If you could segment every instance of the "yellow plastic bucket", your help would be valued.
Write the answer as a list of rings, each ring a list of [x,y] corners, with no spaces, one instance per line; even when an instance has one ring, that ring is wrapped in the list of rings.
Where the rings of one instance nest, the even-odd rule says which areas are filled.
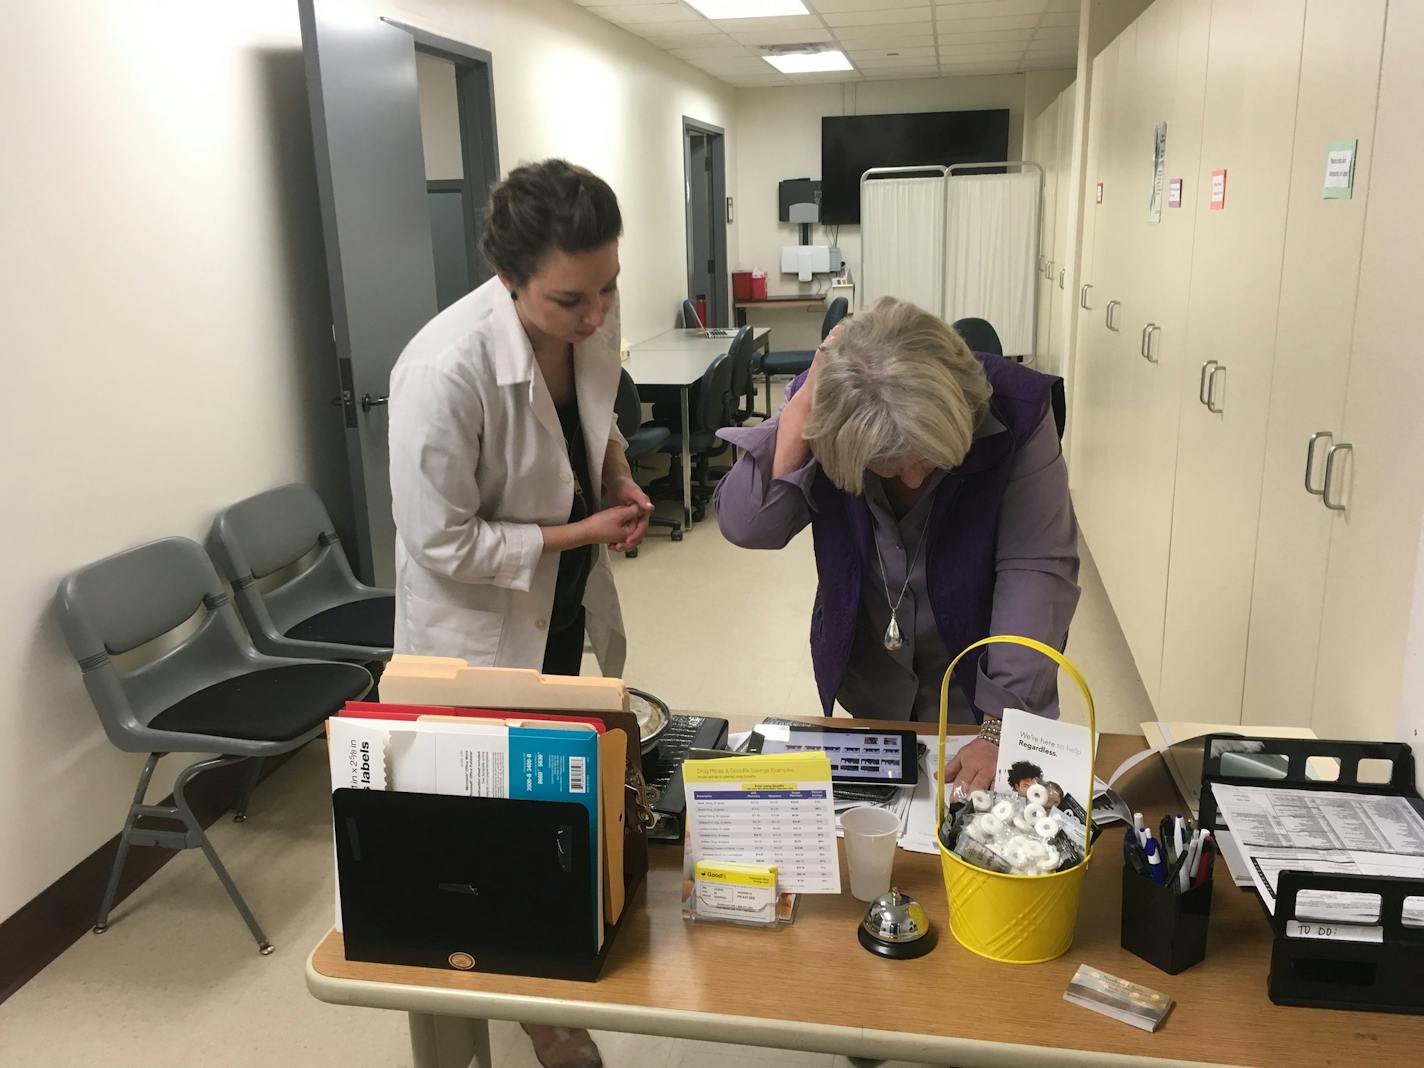
[[[1093,782],[1090,774],[1086,801],[1088,836],[1083,862],[1070,869],[1046,875],[1011,875],[984,870],[963,860],[946,847],[936,828],[946,890],[951,931],[958,942],[973,953],[999,962],[1021,964],[1041,963],[1062,956],[1071,946],[1091,848]],[[964,656],[978,648],[999,643],[1014,644],[1033,649],[1055,661],[1076,682],[1087,704],[1090,735],[1091,768],[1095,763],[1095,714],[1092,696],[1078,668],[1056,650],[1034,639],[1006,635],[987,637],[971,645],[956,656],[944,675],[941,694],[936,811],[939,821],[943,821],[945,750],[949,686],[954,670]]]

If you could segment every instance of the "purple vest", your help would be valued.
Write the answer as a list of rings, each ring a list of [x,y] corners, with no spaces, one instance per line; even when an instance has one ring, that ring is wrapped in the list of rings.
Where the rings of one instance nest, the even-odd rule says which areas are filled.
[[[932,611],[946,649],[952,656],[989,633],[996,577],[996,542],[1001,501],[1017,449],[1040,424],[1052,404],[1062,432],[1062,380],[997,356],[976,353],[992,386],[991,410],[1008,431],[976,439],[961,466],[946,474],[934,491],[927,533],[926,576]],[[873,565],[872,520],[865,498],[844,493],[818,470],[812,491],[815,507],[811,521],[818,580],[810,633],[813,666],[824,714],[829,716],[846,671],[855,633],[864,568]],[[961,661],[954,680],[972,703],[982,649]],[[804,375],[792,385],[799,388]]]

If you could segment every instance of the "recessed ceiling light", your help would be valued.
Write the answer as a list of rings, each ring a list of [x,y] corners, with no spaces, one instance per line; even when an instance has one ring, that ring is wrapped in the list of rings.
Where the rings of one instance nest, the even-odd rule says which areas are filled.
[[[855,69],[843,53],[837,49],[812,53],[800,53],[762,56],[764,60],[783,73],[791,74],[830,71],[842,71]]]
[[[709,19],[716,20],[803,15],[809,13],[802,0],[685,0],[688,4]]]

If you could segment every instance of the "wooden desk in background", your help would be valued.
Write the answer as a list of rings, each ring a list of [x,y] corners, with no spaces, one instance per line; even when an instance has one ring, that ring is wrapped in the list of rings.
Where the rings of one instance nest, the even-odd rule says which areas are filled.
[[[1321,1064],[1418,1065],[1424,1057],[1424,1017],[1292,1008],[1273,1005],[1265,993],[1272,933],[1253,892],[1235,887],[1222,866],[1216,879],[1207,960],[1173,977],[1119,948],[1121,825],[1104,831],[1087,878],[1074,945],[1060,960],[1032,966],[999,965],[964,950],[950,934],[939,857],[896,851],[894,883],[923,902],[939,935],[938,947],[919,960],[893,961],[875,957],[859,946],[855,931],[866,907],[849,896],[806,895],[794,926],[770,932],[685,923],[680,914],[681,846],[653,846],[648,881],[635,899],[599,981],[584,983],[347,962],[339,933],[331,932],[308,957],[309,992],[325,1002],[408,1011],[417,1068],[477,1065],[488,1068],[488,1018],[892,1059],[970,1066],[1238,1064],[1307,1068]],[[1153,1035],[1063,1001],[1062,993],[1083,962],[1170,994],[1178,1002],[1161,1029]],[[1181,804],[1159,759],[1134,768],[1122,785],[1125,798],[1152,821]],[[1109,773],[1145,744],[1141,737],[1103,734],[1098,773]]]
[[[747,322],[746,310],[758,308],[800,308],[825,307],[827,298],[823,295],[819,296],[795,294],[769,296],[762,300],[739,300],[734,303],[735,322],[739,328]]]

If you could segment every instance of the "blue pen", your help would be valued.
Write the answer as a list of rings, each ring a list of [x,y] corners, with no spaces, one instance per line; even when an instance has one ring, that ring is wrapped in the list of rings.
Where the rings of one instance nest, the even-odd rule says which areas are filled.
[[[1151,876],[1154,882],[1160,885],[1165,885],[1165,869],[1157,842],[1152,836],[1149,828],[1146,832],[1147,841],[1145,850]]]

